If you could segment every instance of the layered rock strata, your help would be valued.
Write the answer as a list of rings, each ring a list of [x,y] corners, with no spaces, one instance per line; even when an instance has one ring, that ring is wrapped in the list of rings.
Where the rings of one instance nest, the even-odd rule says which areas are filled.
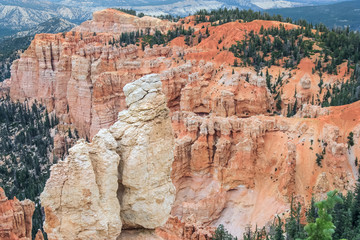
[[[19,240],[17,239],[26,240],[31,240],[32,226],[32,216],[35,209],[35,205],[32,201],[28,200],[20,201],[15,198],[13,200],[9,200],[6,196],[3,189],[0,187],[0,239],[5,240]]]
[[[359,125],[357,115],[360,111],[360,103],[355,103],[344,108],[339,109],[333,108],[325,115],[310,119],[261,116],[254,116],[247,118],[210,116],[200,116],[191,112],[175,112],[172,117],[174,129],[177,137],[175,145],[175,160],[173,166],[172,178],[177,189],[178,189],[172,215],[186,224],[181,227],[180,223],[174,224],[174,218],[168,220],[167,226],[163,226],[163,234],[169,237],[169,229],[176,229],[171,232],[178,237],[169,239],[193,239],[186,237],[190,228],[185,226],[192,226],[192,235],[197,236],[201,235],[201,226],[217,226],[223,223],[228,230],[240,238],[246,227],[265,226],[270,223],[274,216],[289,210],[289,203],[292,197],[303,203],[308,203],[313,195],[320,198],[332,189],[338,189],[343,192],[353,187],[358,176],[355,157],[360,155],[359,146],[349,147],[346,141],[350,132],[354,133],[355,142],[359,142],[358,133]],[[325,156],[320,167],[316,162],[317,154]]]
[[[73,29],[73,31],[80,32],[109,32],[121,34],[127,32],[135,32],[137,31],[142,32],[145,34],[153,34],[156,29],[164,33],[175,24],[168,21],[161,20],[157,18],[146,16],[140,18],[120,11],[115,9],[106,9],[101,11],[95,12],[93,15],[93,19],[85,22],[78,26]]]
[[[167,221],[175,195],[175,189],[170,179],[171,167],[174,157],[173,151],[174,141],[173,133],[165,96],[161,91],[161,82],[158,75],[149,75],[125,86],[124,90],[127,104],[130,108],[119,113],[119,120],[108,130],[102,129],[93,139],[91,144],[81,140],[71,149],[68,157],[51,168],[51,175],[41,196],[41,203],[45,210],[45,229],[50,239],[116,239],[120,234],[122,228],[141,229],[154,229],[162,225]]]
[[[234,115],[244,117],[260,114],[268,114],[274,101],[266,89],[265,78],[258,76],[253,72],[249,71],[232,74],[222,61],[207,62],[199,58],[207,49],[200,50],[195,48],[191,49],[183,46],[147,46],[143,51],[141,46],[133,45],[122,47],[115,45],[109,45],[109,41],[118,40],[119,36],[105,26],[115,27],[114,23],[111,19],[117,16],[122,26],[127,26],[127,22],[133,22],[136,17],[122,13],[116,10],[108,9],[94,14],[94,20],[90,21],[92,25],[99,25],[102,29],[100,33],[94,35],[92,31],[82,31],[81,26],[73,31],[65,34],[40,34],[36,36],[29,47],[21,56],[19,60],[14,61],[12,68],[11,83],[5,85],[0,91],[9,92],[12,99],[16,100],[35,99],[45,104],[50,112],[55,111],[61,122],[67,124],[73,124],[81,136],[91,138],[102,128],[108,128],[116,121],[118,112],[126,108],[125,96],[122,90],[125,85],[147,74],[156,73],[160,74],[163,85],[163,90],[168,100],[168,106],[172,111],[176,110],[191,111],[201,114],[207,114],[211,112],[220,116],[230,116]],[[163,25],[155,23],[150,26],[151,31],[157,29]],[[130,30],[141,30],[141,25],[135,25]],[[107,24],[98,22],[109,19]],[[163,28],[169,30],[171,26]],[[245,82],[248,77],[250,82]]]
[[[210,239],[213,229],[221,223],[235,235],[241,237],[246,225],[263,226],[277,214],[287,211],[292,196],[302,202],[308,202],[313,194],[319,198],[327,191],[334,188],[344,190],[352,186],[357,176],[356,157],[360,157],[359,137],[360,103],[331,108],[322,108],[308,104],[292,118],[276,116],[275,111],[286,116],[288,104],[294,104],[295,98],[299,107],[303,103],[317,102],[326,91],[319,92],[320,76],[311,73],[318,55],[302,59],[296,69],[291,70],[276,66],[262,70],[259,75],[250,67],[232,67],[235,57],[227,49],[237,41],[242,41],[247,32],[280,26],[281,22],[271,21],[234,22],[212,27],[210,23],[196,24],[189,16],[184,26],[195,28],[195,39],[202,38],[200,43],[186,45],[183,37],[176,38],[166,46],[141,47],[136,45],[121,46],[108,43],[118,38],[121,31],[140,31],[143,26],[134,24],[137,18],[109,10],[94,14],[100,16],[69,33],[51,35],[47,34],[37,35],[29,48],[13,66],[11,81],[3,85],[6,93],[10,85],[10,97],[15,100],[35,99],[46,104],[49,112],[54,111],[66,128],[71,125],[84,137],[94,137],[101,128],[111,128],[102,134],[111,135],[116,140],[116,147],[108,151],[115,152],[120,158],[119,171],[133,174],[139,170],[155,168],[146,162],[140,162],[134,156],[134,147],[142,157],[157,155],[142,143],[151,140],[146,129],[136,130],[138,126],[150,127],[146,119],[157,111],[145,105],[143,113],[135,113],[139,105],[131,99],[140,99],[150,93],[145,86],[134,90],[135,86],[123,88],[127,84],[149,74],[156,73],[162,82],[162,90],[166,96],[175,136],[175,147],[173,168],[171,177],[177,190],[170,217],[163,227],[157,229],[157,233],[165,239]],[[155,227],[144,223],[142,217],[150,217],[158,227],[163,221],[163,217],[152,217],[153,209],[142,208],[142,216],[137,215],[143,206],[155,206],[145,200],[150,196],[158,200],[151,192],[145,192],[140,186],[140,179],[154,185],[149,179],[158,179],[151,174],[118,178],[118,198],[120,202],[123,229]],[[88,152],[96,146],[96,137],[92,144],[80,143],[88,162],[96,162]],[[154,237],[154,233],[142,230],[136,231],[122,232],[122,238],[133,236],[135,232]],[[321,78],[327,86],[338,82],[337,77],[326,74]],[[99,200],[89,202],[89,206],[101,208],[100,200],[105,199],[98,186]],[[354,135],[354,147],[347,146],[347,137],[351,131]],[[321,167],[316,164],[317,154],[325,154]],[[159,201],[158,208],[167,211],[166,204],[169,200]],[[338,75],[347,78],[346,68],[341,67]],[[266,87],[277,85],[277,96]],[[265,81],[266,70],[272,75],[269,84]],[[130,106],[129,110],[118,116],[118,112],[127,108],[127,102]],[[162,128],[154,125],[154,129],[167,128],[167,124],[161,123]],[[287,29],[298,27],[291,24],[284,24]],[[147,196],[142,199],[136,198],[134,194]],[[67,168],[75,163],[61,163]],[[128,164],[122,160],[127,158],[132,159]],[[62,214],[60,209],[54,209],[56,214]],[[150,31],[162,30],[152,26]],[[159,148],[159,155],[166,157]],[[121,121],[113,125],[120,116]],[[71,162],[76,162],[70,155]]]

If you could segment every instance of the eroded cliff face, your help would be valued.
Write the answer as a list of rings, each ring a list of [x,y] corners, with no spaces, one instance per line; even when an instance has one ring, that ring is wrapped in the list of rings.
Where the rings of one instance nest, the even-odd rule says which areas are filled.
[[[204,117],[188,112],[178,112],[173,115],[173,124],[177,137],[175,147],[175,158],[172,175],[175,186],[178,190],[172,214],[186,223],[200,226],[224,224],[229,231],[238,236],[242,236],[246,226],[251,225],[266,226],[270,221],[269,217],[288,211],[292,195],[300,202],[307,203],[314,193],[317,197],[323,196],[328,190],[335,189],[345,190],[356,184],[354,180],[357,176],[354,156],[358,154],[358,146],[349,149],[346,141],[350,131],[357,132],[358,126],[358,120],[353,121],[360,108],[360,104],[356,103],[343,110],[340,116],[335,113],[313,119],[292,119],[280,117],[254,116],[246,119],[234,117],[227,118],[215,116],[208,116]],[[316,163],[316,154],[321,154],[327,152],[320,168]],[[165,226],[165,233],[169,226]]]
[[[15,198],[12,200],[8,200],[2,188],[0,188],[0,239],[5,240],[19,240],[17,239],[26,240],[31,240],[32,226],[32,216],[35,209],[35,204],[29,200],[20,201]]]
[[[149,75],[125,86],[124,90],[128,109],[120,112],[118,121],[108,130],[102,129],[89,144],[82,140],[72,147],[68,157],[51,168],[51,175],[41,196],[41,203],[45,210],[46,219],[44,228],[48,235],[49,239],[118,239],[122,229],[154,229],[164,224],[168,219],[175,196],[175,190],[170,177],[172,163],[174,159],[173,148],[174,138],[165,96],[161,91],[161,82],[158,75]]]
[[[157,18],[146,16],[142,17],[142,18],[124,13],[114,9],[107,9],[100,11],[93,13],[93,20],[87,21],[76,27],[73,30],[77,32],[105,32],[120,33],[142,31],[144,34],[149,33],[154,33],[155,29],[160,31],[164,33],[171,27],[175,25],[175,24],[168,21],[164,21]]]
[[[61,122],[75,127],[83,137],[95,137],[91,143],[80,142],[71,152],[67,160],[55,166],[46,191],[43,195],[47,215],[46,228],[54,237],[65,233],[59,218],[77,227],[68,229],[86,235],[90,225],[95,232],[110,238],[118,234],[122,224],[122,239],[135,238],[140,235],[155,239],[159,236],[165,239],[211,239],[213,228],[221,223],[233,234],[241,237],[247,224],[264,226],[277,214],[288,211],[291,196],[306,204],[314,193],[317,197],[334,188],[345,190],[352,186],[357,175],[355,158],[360,155],[359,141],[360,133],[360,103],[340,107],[322,108],[305,104],[293,119],[275,115],[275,97],[266,86],[265,69],[262,77],[249,67],[232,67],[234,55],[225,49],[244,38],[246,31],[279,26],[279,22],[270,21],[236,22],[213,26],[186,21],[185,27],[193,27],[204,36],[207,27],[211,35],[193,46],[186,46],[183,36],[176,38],[167,45],[142,48],[135,45],[124,47],[108,44],[118,32],[140,29],[133,16],[119,15],[111,9],[94,14],[94,20],[82,25],[72,33],[51,35],[37,35],[30,47],[13,66],[10,94],[13,99],[31,98],[46,103],[49,111],[55,111]],[[287,105],[297,100],[299,104],[308,103],[314,95],[319,94],[320,76],[312,74],[316,56],[302,59],[296,70],[286,70],[276,65],[268,69],[273,76],[270,83],[274,85],[280,75],[284,84],[277,90],[282,101],[282,114],[286,115]],[[168,177],[152,171],[170,172],[170,165],[153,166],[149,159],[170,159],[171,151],[170,124],[174,130],[175,146],[171,177],[176,189],[176,196],[169,219],[165,221],[174,192]],[[86,207],[86,214],[105,213],[92,218],[92,222],[81,222],[71,199],[71,188],[63,188],[70,192],[63,195],[57,182],[66,184],[67,179],[76,187],[80,201],[74,201],[78,207]],[[160,78],[164,95],[154,95],[147,85],[147,78],[157,78],[154,88],[160,91]],[[119,161],[119,178],[115,179],[115,173],[97,166],[115,165]],[[98,182],[111,181],[111,195],[104,194]],[[121,221],[110,214],[102,201],[120,212]],[[356,146],[348,148],[347,137],[352,130]],[[337,79],[324,73],[324,84],[332,85]],[[63,196],[68,198],[60,209],[59,197],[51,200],[50,196]],[[316,155],[325,153],[321,168],[316,163]],[[134,231],[127,230],[133,228],[157,228],[156,233],[144,230]],[[338,76],[348,76],[342,65]],[[291,24],[284,24],[287,29],[298,27]],[[80,175],[82,167],[87,171],[86,176]],[[135,81],[143,76],[154,73],[143,80]],[[114,222],[113,230],[105,222]],[[103,179],[105,172],[110,178]],[[153,219],[144,223],[145,218]]]
[[[41,196],[41,203],[44,208],[46,219],[44,228],[50,239],[73,239],[75,235],[80,239],[87,239],[91,238],[96,239],[115,239],[121,232],[120,205],[116,194],[118,187],[118,174],[117,169],[120,159],[115,151],[116,143],[110,132],[102,131],[94,138],[92,145],[88,144],[84,141],[80,142],[70,149],[69,154],[65,161],[62,161],[52,167],[51,171],[51,175]]]
[[[102,32],[95,35],[91,32],[77,30],[64,34],[38,34],[30,46],[12,66],[12,74],[9,93],[13,100],[36,99],[46,104],[50,113],[53,109],[60,118],[61,122],[74,125],[79,132],[81,136],[91,138],[102,128],[108,128],[116,121],[118,112],[126,108],[125,96],[122,90],[125,85],[145,75],[158,72],[163,83],[163,90],[168,100],[168,105],[171,110],[178,110],[191,111],[202,114],[214,113],[221,116],[247,116],[268,113],[273,101],[265,86],[265,78],[256,76],[254,72],[248,71],[232,75],[230,69],[226,68],[219,62],[207,62],[198,58],[207,50],[192,49],[182,46],[155,46],[151,48],[147,46],[143,52],[141,46],[131,45],[124,47],[108,44],[114,37],[118,38],[113,31],[106,28],[101,24]],[[101,19],[111,19],[115,16],[119,17],[119,21],[126,26],[128,21],[134,21],[136,17],[124,14],[115,10],[108,9],[94,14],[94,16],[101,15]],[[158,24],[152,24],[150,29],[154,30],[162,26]],[[90,24],[97,24],[98,19],[94,17]],[[245,81],[249,73],[250,79],[249,84]],[[133,25],[136,31],[142,27]],[[171,29],[171,23],[165,30]]]

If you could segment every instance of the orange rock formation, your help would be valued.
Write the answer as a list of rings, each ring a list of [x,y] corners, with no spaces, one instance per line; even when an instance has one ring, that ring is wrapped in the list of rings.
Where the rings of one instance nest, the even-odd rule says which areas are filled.
[[[87,21],[83,23],[79,26],[74,28],[74,31],[79,32],[97,32],[95,33],[104,32],[120,33],[129,32],[140,31],[154,33],[155,28],[156,29],[164,33],[175,24],[168,21],[161,20],[157,18],[146,16],[141,18],[121,12],[117,10],[113,9],[106,9],[101,11],[95,12],[93,15],[93,20]]]
[[[3,189],[0,187],[0,239],[5,240],[31,240],[32,222],[32,216],[35,209],[34,203],[29,200],[20,201],[15,198],[12,200],[8,200]]]
[[[197,35],[205,32],[203,25],[209,28],[210,36],[190,46],[184,45],[184,37],[176,38],[167,46],[146,47],[144,51],[138,46],[117,47],[108,44],[109,40],[123,31],[137,31],[145,27],[153,31],[158,27],[164,32],[175,25],[151,18],[154,24],[144,25],[141,19],[112,10],[105,10],[94,14],[94,20],[85,23],[66,34],[38,34],[31,45],[13,65],[12,70],[10,93],[12,99],[36,99],[45,103],[49,111],[55,111],[62,123],[76,127],[82,136],[92,137],[102,128],[107,128],[117,120],[118,112],[126,108],[125,97],[122,88],[128,83],[150,73],[158,73],[170,107],[176,140],[172,178],[177,190],[176,198],[171,217],[163,228],[158,229],[158,234],[165,239],[210,239],[212,228],[221,223],[235,235],[240,236],[248,224],[263,226],[276,215],[288,211],[290,198],[294,196],[300,201],[307,203],[313,193],[320,196],[332,188],[347,189],[353,185],[357,172],[354,162],[360,151],[358,143],[360,135],[360,103],[324,109],[306,104],[296,117],[271,116],[275,107],[274,98],[266,87],[265,77],[258,76],[251,68],[232,67],[235,58],[232,53],[223,49],[240,40],[251,30],[258,31],[262,27],[280,26],[279,22],[270,21],[234,22],[214,27],[209,24],[185,25],[195,27]],[[312,74],[313,61],[315,57],[303,59],[296,70],[286,70],[275,65],[269,69],[273,83],[280,72],[283,76],[284,85],[279,90],[284,108],[295,100],[294,92],[299,104],[306,103],[319,92],[319,77]],[[316,165],[316,154],[325,151],[322,167]],[[356,146],[348,148],[347,137],[352,130]],[[324,84],[331,84],[337,81],[335,77],[324,74]],[[286,24],[285,28],[293,28],[298,26]]]

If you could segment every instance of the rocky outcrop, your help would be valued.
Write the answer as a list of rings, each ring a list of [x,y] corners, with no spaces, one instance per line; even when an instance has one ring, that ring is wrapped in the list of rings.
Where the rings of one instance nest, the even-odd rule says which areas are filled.
[[[126,109],[125,96],[122,90],[125,85],[145,75],[153,73],[160,74],[163,85],[163,90],[168,100],[168,107],[172,110],[192,111],[198,114],[215,114],[219,116],[232,116],[247,117],[259,114],[269,114],[274,101],[266,88],[265,79],[254,72],[246,70],[232,74],[225,61],[204,61],[208,55],[207,45],[202,48],[182,46],[159,46],[147,47],[143,50],[140,44],[127,46],[111,45],[108,41],[119,40],[119,35],[114,33],[133,31],[148,29],[152,32],[156,30],[166,31],[175,25],[167,21],[146,17],[140,18],[112,9],[107,9],[94,13],[94,20],[84,23],[71,32],[64,34],[40,34],[35,37],[30,46],[12,66],[11,84],[4,86],[3,91],[9,92],[12,99],[16,100],[35,99],[45,104],[50,112],[54,111],[62,123],[73,124],[81,136],[90,139],[102,128],[108,128],[116,121],[118,112]],[[239,29],[241,24],[237,22]],[[260,29],[261,24],[257,23]]]
[[[93,139],[91,144],[82,140],[72,147],[67,158],[52,167],[51,175],[41,196],[41,203],[45,210],[46,219],[44,228],[48,235],[49,239],[71,239],[76,236],[80,239],[116,239],[120,234],[122,228],[141,229],[153,229],[164,224],[168,218],[175,195],[175,189],[170,179],[171,167],[174,158],[173,147],[174,138],[165,96],[161,91],[161,82],[158,75],[148,75],[124,87],[128,109],[119,113],[119,120],[108,130],[101,130]]]
[[[300,202],[308,202],[311,198],[313,193],[317,196],[321,196],[331,189],[346,190],[355,183],[352,168],[353,162],[346,155],[347,146],[341,136],[349,135],[339,128],[345,124],[351,124],[348,129],[353,129],[357,123],[352,120],[342,117],[342,121],[332,122],[334,115],[325,115],[311,120],[298,118],[294,119],[281,117],[253,116],[249,118],[210,116],[202,116],[189,112],[176,112],[173,116],[173,126],[177,137],[175,145],[175,160],[173,166],[172,178],[178,191],[172,213],[173,217],[178,217],[182,223],[195,229],[199,226],[216,226],[222,223],[234,235],[241,236],[247,226],[251,225],[265,226],[277,214],[288,210],[291,197],[295,196]],[[164,230],[168,236],[169,229],[179,229],[171,232],[177,232],[177,236],[186,239],[192,239],[184,237],[186,233],[170,218]],[[316,154],[321,154],[325,152],[322,168],[316,164]],[[352,113],[354,109],[350,109],[342,113],[346,115]]]
[[[145,27],[136,23],[140,19],[112,10],[97,12],[97,17],[66,34],[48,35],[37,35],[29,48],[13,66],[10,94],[13,99],[36,99],[46,104],[49,112],[54,111],[63,125],[78,129],[81,136],[90,138],[96,135],[92,143],[80,142],[65,161],[55,166],[44,196],[47,230],[55,234],[67,234],[57,224],[66,223],[71,218],[78,219],[80,207],[88,207],[84,213],[93,215],[91,223],[78,221],[68,229],[91,235],[86,226],[101,236],[111,238],[119,233],[117,228],[105,224],[112,219],[102,202],[110,201],[123,221],[111,221],[117,226],[122,226],[121,238],[134,237],[134,232],[153,238],[156,234],[166,239],[210,239],[214,227],[222,223],[235,235],[240,236],[248,224],[263,226],[277,214],[288,210],[292,195],[306,204],[313,194],[321,195],[328,189],[345,189],[353,184],[357,171],[354,164],[356,156],[360,156],[360,148],[356,145],[349,149],[345,142],[350,131],[354,132],[354,143],[358,142],[360,131],[355,116],[360,115],[360,104],[336,108],[323,108],[304,103],[318,102],[320,76],[312,74],[313,59],[304,58],[296,69],[288,70],[276,65],[259,73],[248,67],[233,67],[234,57],[227,49],[233,44],[244,39],[245,33],[275,26],[279,26],[280,22],[267,21],[237,22],[208,27],[210,36],[205,37],[206,26],[186,24],[202,32],[202,42],[195,46],[185,45],[183,37],[176,38],[166,46],[141,47],[136,45],[121,46],[109,43],[123,31],[131,31]],[[164,224],[174,192],[168,175],[158,173],[169,173],[172,141],[168,114],[171,118],[175,142],[174,158],[171,177],[176,188],[176,197],[168,221],[154,232],[153,228]],[[296,98],[297,106],[304,105],[292,119],[275,115],[275,111],[285,114],[288,104],[294,105]],[[106,172],[113,183],[110,194],[100,186]],[[118,178],[108,169],[102,169],[100,165],[115,164],[119,160]],[[56,181],[67,184],[71,183],[80,195],[67,194],[71,189],[61,187]],[[322,168],[316,165],[316,155],[324,153]],[[151,159],[167,161],[159,166],[151,164]],[[333,85],[336,81],[324,76],[324,84]],[[112,158],[102,159],[102,153],[115,156],[110,164]],[[52,195],[66,197],[59,205],[59,197],[50,199]],[[83,201],[69,201],[73,195],[79,197]],[[85,171],[87,176],[79,175],[83,163]],[[266,70],[273,76],[266,83]],[[167,100],[160,93],[160,80]],[[101,128],[110,128],[97,134]],[[287,29],[296,25],[285,24]],[[60,173],[60,166],[67,171]],[[59,189],[66,190],[64,195]],[[135,231],[131,228],[142,228]]]
[[[220,68],[219,74],[214,64],[210,63],[204,63],[204,61],[198,61],[199,71],[191,73],[189,76],[189,83],[181,90],[180,106],[180,110],[192,112],[203,115],[211,114],[219,116],[228,117],[234,116],[243,117],[251,116],[261,114],[266,114],[271,107],[272,100],[265,86],[260,83],[253,78],[251,82],[246,82],[246,75],[238,74],[239,73],[234,74],[224,71]],[[220,78],[217,82],[214,79]],[[253,76],[250,72],[249,76]]]
[[[164,21],[154,17],[146,16],[140,18],[120,11],[115,9],[106,9],[101,11],[95,12],[93,15],[93,20],[87,21],[76,27],[72,30],[79,32],[94,32],[98,33],[103,32],[109,33],[110,32],[120,34],[126,32],[135,32],[137,31],[145,33],[143,34],[151,33],[151,34],[158,30],[165,33],[175,24],[168,21]]]
[[[296,113],[296,117],[305,118],[315,118],[323,116],[330,115],[330,110],[327,108],[323,108],[320,106],[316,106],[309,104],[303,104],[301,109]]]
[[[163,240],[163,238],[162,238],[156,234],[154,230],[127,230],[123,231],[118,239],[119,240],[159,240]]]
[[[10,93],[11,98],[15,100],[36,99],[46,104],[49,112],[54,111],[62,123],[71,124],[78,130],[81,136],[91,138],[102,128],[108,128],[116,121],[118,112],[126,108],[125,95],[122,90],[125,85],[149,73],[159,73],[168,102],[168,107],[173,110],[191,111],[200,114],[215,114],[219,116],[250,116],[260,114],[267,114],[273,101],[264,84],[264,79],[250,74],[250,83],[246,82],[246,74],[231,74],[229,70],[215,64],[194,60],[185,62],[179,58],[180,53],[167,46],[155,46],[142,51],[140,47],[132,45],[125,47],[110,46],[106,45],[112,34],[106,34],[95,36],[90,33],[67,33],[64,38],[63,34],[51,35],[37,35],[31,45],[13,65],[12,70]],[[177,58],[178,64],[174,64],[170,58]]]
[[[1,82],[0,83],[0,97],[4,97],[9,96],[10,92],[10,89],[11,83],[10,79],[6,79],[5,81]]]
[[[177,217],[170,217],[165,225],[157,229],[156,233],[164,239],[169,240],[195,239],[207,240],[211,240],[216,228],[214,227],[205,226],[200,223],[196,223],[195,217],[188,218],[184,221],[182,221]]]
[[[310,74],[306,74],[301,78],[300,83],[301,87],[304,89],[310,89],[311,87],[311,79],[309,75]]]
[[[110,131],[117,141],[119,154],[121,158],[120,171],[121,178],[120,183],[123,188],[120,196],[122,209],[121,215],[125,228],[135,228],[138,226],[149,229],[153,229],[164,224],[168,217],[174,199],[175,189],[170,178],[171,166],[174,156],[173,150],[174,140],[169,114],[169,110],[166,105],[166,98],[161,92],[161,82],[158,75],[148,75],[132,83],[126,85],[124,88],[128,109],[119,113],[119,119],[110,129]]]
[[[116,142],[112,136],[108,131],[102,130],[94,139],[93,143],[89,144],[83,141],[80,142],[70,149],[69,155],[66,159],[53,166],[51,170],[51,175],[41,196],[41,203],[44,208],[46,219],[44,229],[47,232],[49,239],[73,239],[73,236],[77,236],[81,239],[115,239],[120,233],[122,224],[120,218],[120,205],[117,198],[118,180],[118,174],[117,169],[120,159],[115,150],[116,146]]]
[[[32,216],[35,209],[35,204],[29,200],[20,201],[15,198],[12,200],[8,200],[3,189],[0,187],[0,239],[7,240],[19,240],[17,239],[26,240],[32,240],[31,232],[32,234]]]
[[[39,229],[35,237],[35,240],[44,240],[44,237],[42,231]]]

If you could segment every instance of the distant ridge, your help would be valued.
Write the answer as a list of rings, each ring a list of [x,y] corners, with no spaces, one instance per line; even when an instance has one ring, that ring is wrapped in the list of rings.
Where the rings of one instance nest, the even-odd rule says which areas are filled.
[[[33,36],[37,34],[44,33],[53,33],[66,32],[77,26],[77,25],[66,20],[61,18],[55,17],[54,17],[34,27],[29,30],[19,32],[9,37],[11,38],[15,38],[29,36]]]
[[[36,34],[43,33],[50,33],[67,32],[76,26],[76,25],[66,20],[59,18],[53,18],[46,21],[35,26],[29,30],[19,32],[10,36],[8,36],[0,40],[1,49],[0,50],[0,82],[1,82],[10,77],[10,68],[13,61],[19,57],[20,53],[28,47],[30,43],[33,39]]]
[[[67,6],[54,3],[36,0],[0,0],[0,37],[13,34],[14,32],[23,31],[29,30],[39,24],[47,21],[55,17],[65,19],[73,23],[79,23],[84,21],[90,18],[92,14],[83,9],[72,7],[67,7]]]
[[[21,31],[26,31],[43,22],[55,17],[61,18],[73,23],[78,24],[91,18],[92,12],[108,8],[123,8],[136,10],[138,12],[142,12],[147,15],[156,16],[162,15],[187,16],[201,9],[212,10],[222,8],[229,8],[250,9],[259,11],[264,9],[290,7],[309,5],[316,5],[342,1],[343,0],[248,0],[153,0],[97,0],[81,0],[77,1],[71,0],[0,0],[0,37],[9,36]]]
[[[295,20],[304,19],[315,24],[320,22],[326,25],[331,28],[334,27],[341,27],[350,26],[350,29],[360,31],[360,0],[354,0],[352,1],[347,1],[328,5],[314,6],[301,7],[278,9],[272,9],[265,11],[271,14],[279,14],[285,17],[290,17]]]

